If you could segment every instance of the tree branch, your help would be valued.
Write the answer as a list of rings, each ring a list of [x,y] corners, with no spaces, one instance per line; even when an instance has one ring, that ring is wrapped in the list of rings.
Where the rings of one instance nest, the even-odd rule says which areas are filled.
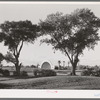
[[[18,52],[18,55],[20,55],[21,50],[23,46],[23,39],[22,42]]]
[[[64,51],[67,55],[72,65],[73,65],[73,59],[71,59],[67,51],[64,49]]]
[[[67,51],[63,48],[64,51],[67,55],[72,65],[73,65],[73,62],[69,55]],[[53,36],[54,38],[58,43],[58,44],[62,45],[61,44],[58,40],[58,39]]]

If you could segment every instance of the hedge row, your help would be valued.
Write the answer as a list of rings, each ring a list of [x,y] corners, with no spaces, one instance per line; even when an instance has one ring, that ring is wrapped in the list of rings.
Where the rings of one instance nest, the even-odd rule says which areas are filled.
[[[34,69],[33,74],[34,72],[34,76],[56,76],[56,72],[54,70],[46,69]]]

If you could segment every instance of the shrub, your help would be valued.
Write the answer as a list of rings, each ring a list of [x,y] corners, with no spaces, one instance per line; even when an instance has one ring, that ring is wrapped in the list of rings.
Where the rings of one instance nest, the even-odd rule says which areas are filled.
[[[41,71],[40,69],[35,69],[33,70],[34,76],[39,76]]]
[[[17,72],[15,71],[13,71],[13,76],[17,76]]]
[[[55,66],[55,70],[58,70],[59,69],[58,66]]]
[[[48,69],[50,70],[46,69],[42,69],[42,73],[41,71],[43,77],[44,76],[56,76],[56,72],[55,71]]]
[[[90,75],[93,76],[100,76],[100,70],[93,70],[92,74]]]
[[[26,71],[22,71],[21,73],[20,71],[20,76],[28,76],[27,72]],[[18,76],[18,75],[16,71],[14,71],[13,74],[13,76]]]
[[[63,70],[67,70],[68,68],[67,67],[63,67]]]
[[[54,70],[46,69],[36,69],[33,71],[35,77],[36,76],[56,76],[56,72]]]
[[[81,73],[82,76],[90,76],[91,74],[87,69],[85,71],[84,69]]]
[[[4,75],[2,76],[10,76],[10,72],[7,70],[3,70],[2,74]]]
[[[1,75],[3,72],[3,70],[1,68],[0,71]]]
[[[22,76],[28,76],[27,72],[25,71],[23,71],[19,74]]]
[[[84,70],[83,70],[81,74],[83,76],[100,76],[100,70],[95,70],[92,68],[88,68]]]

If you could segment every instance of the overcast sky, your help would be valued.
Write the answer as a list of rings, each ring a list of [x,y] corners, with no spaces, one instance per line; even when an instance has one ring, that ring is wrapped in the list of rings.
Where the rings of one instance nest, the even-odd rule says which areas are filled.
[[[7,4],[0,3],[0,24],[7,20],[10,21],[28,20],[32,21],[33,24],[38,24],[40,19],[44,20],[47,16],[47,15],[52,13],[56,13],[57,11],[62,12],[65,14],[69,14],[75,10],[75,9],[80,8],[88,8],[92,10],[97,17],[100,17],[100,4],[83,4],[85,3],[78,4],[74,4],[70,3],[70,4],[65,3],[61,4],[48,4],[50,3],[44,4],[33,4],[35,3],[27,4],[10,4],[5,3]],[[21,52],[20,59],[20,60],[23,64],[24,65],[40,64],[42,61],[47,60],[51,61],[52,64],[57,64],[58,60],[65,61],[66,61],[66,66],[68,61],[68,60],[67,56],[65,56],[59,51],[54,52],[52,49],[52,46],[47,46],[46,44],[42,44],[40,47],[40,43],[39,40],[41,39],[37,39],[37,40],[34,45],[32,44],[25,44]],[[92,50],[84,50],[84,56],[83,54],[80,58],[80,64],[89,65],[100,65],[100,43],[99,41],[97,47],[96,45],[94,51]],[[7,50],[7,47],[4,47],[1,43],[0,45],[0,52],[4,54],[6,54]]]

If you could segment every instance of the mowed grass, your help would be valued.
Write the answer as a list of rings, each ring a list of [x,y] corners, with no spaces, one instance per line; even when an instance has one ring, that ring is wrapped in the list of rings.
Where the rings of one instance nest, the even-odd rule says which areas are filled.
[[[72,76],[62,75],[64,76],[59,76],[47,77],[43,77],[33,78],[35,77],[19,79],[11,77],[10,78],[0,77],[0,89],[69,89],[67,90],[74,89],[90,89],[88,90],[94,89],[98,89],[99,91],[100,87],[100,77],[96,77],[88,76],[89,77],[83,76]]]

